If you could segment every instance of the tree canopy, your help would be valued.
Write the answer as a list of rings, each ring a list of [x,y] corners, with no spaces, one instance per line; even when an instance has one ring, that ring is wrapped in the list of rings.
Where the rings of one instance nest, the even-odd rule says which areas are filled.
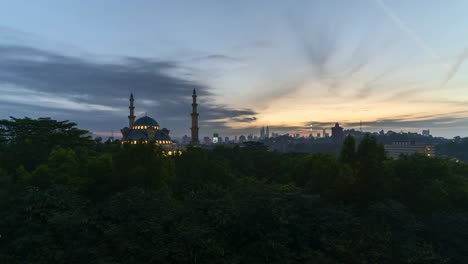
[[[257,143],[235,148],[219,147],[212,150],[189,148],[179,156],[168,156],[157,146],[149,144],[123,145],[118,142],[94,142],[72,122],[47,119],[12,119],[0,121],[0,263],[468,263],[468,164],[449,159],[420,156],[403,156],[395,160],[387,158],[383,148],[374,137],[366,135],[357,146],[351,135],[346,138],[340,156],[325,154],[277,153]]]

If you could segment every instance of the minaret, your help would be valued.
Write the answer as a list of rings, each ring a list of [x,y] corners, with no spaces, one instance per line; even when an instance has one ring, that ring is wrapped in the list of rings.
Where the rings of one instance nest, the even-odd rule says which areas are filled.
[[[196,91],[197,90],[193,89],[193,93],[192,98],[193,98],[192,109],[191,117],[192,117],[191,137],[191,143],[189,143],[193,146],[199,145],[199,137],[198,117],[199,115],[197,111],[197,106],[196,97],[197,99]]]
[[[135,108],[133,103],[134,101],[133,93],[131,93],[129,101],[130,101],[130,105],[129,107],[130,111],[130,115],[128,116],[129,122],[129,128],[132,128],[135,120],[134,109]]]

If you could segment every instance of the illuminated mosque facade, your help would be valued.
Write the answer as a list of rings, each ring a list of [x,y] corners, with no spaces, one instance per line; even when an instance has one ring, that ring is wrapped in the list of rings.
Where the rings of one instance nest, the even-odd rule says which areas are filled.
[[[146,115],[137,119],[134,113],[135,108],[134,103],[135,100],[132,93],[129,100],[130,104],[129,109],[130,110],[128,118],[129,126],[121,129],[122,137],[122,143],[132,144],[147,143],[154,143],[162,146],[166,149],[174,149],[176,145],[176,142],[172,140],[169,134],[171,132],[166,128],[161,128],[156,120]],[[194,88],[192,95],[192,111],[191,115],[192,123],[191,131],[192,137],[190,144],[192,146],[198,146],[199,144],[198,130],[199,130],[198,124],[197,97],[196,91]]]
[[[173,141],[169,135],[170,131],[166,128],[161,128],[156,120],[146,115],[137,119],[134,113],[134,98],[132,93],[129,100],[131,105],[129,107],[130,113],[128,117],[129,122],[129,126],[121,129],[122,137],[122,143],[127,143],[132,144],[153,142],[159,145],[166,146],[171,146],[175,145],[175,141]]]

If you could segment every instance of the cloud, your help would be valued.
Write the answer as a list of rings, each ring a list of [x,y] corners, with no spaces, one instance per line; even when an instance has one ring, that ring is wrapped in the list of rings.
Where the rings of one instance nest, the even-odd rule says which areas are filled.
[[[468,125],[468,111],[457,111],[455,112],[437,115],[423,114],[414,114],[402,115],[393,117],[376,119],[375,120],[355,121],[348,121],[340,122],[340,126],[347,128],[359,128],[360,124],[364,129],[377,130],[391,128],[395,130],[406,129],[436,128],[446,127],[463,126]],[[303,124],[306,126],[311,126],[315,129],[331,128],[335,122],[310,121]]]
[[[440,56],[436,53],[434,49],[433,49],[413,30],[382,0],[375,0],[377,4],[389,19],[402,31],[413,41],[417,44],[419,48],[420,48],[430,55],[433,59],[440,60]]]
[[[0,97],[0,101],[5,102],[26,105],[44,107],[48,108],[57,109],[79,111],[89,112],[92,111],[117,111],[120,109],[110,106],[97,104],[93,104],[81,102],[74,101],[69,98],[60,97],[53,94],[35,91],[26,89],[10,87],[0,87],[0,92],[4,95]]]
[[[238,122],[244,123],[248,123],[256,121],[258,119],[255,117],[240,117],[238,118],[234,118],[231,120]]]
[[[457,73],[464,62],[468,57],[468,48],[467,46],[459,56],[458,55],[453,65],[449,68],[447,73],[445,77],[442,82],[442,85],[440,86],[444,87]]]
[[[53,118],[65,117],[78,123],[88,129],[104,131],[112,129],[116,130],[122,127],[127,123],[128,98],[130,91],[136,95],[136,112],[145,112],[158,120],[160,124],[174,130],[176,134],[189,133],[191,105],[191,91],[196,88],[199,95],[199,105],[200,119],[206,121],[218,119],[224,119],[228,122],[243,122],[245,116],[255,117],[256,112],[249,109],[237,109],[214,103],[214,96],[209,88],[201,83],[174,76],[179,69],[177,62],[152,59],[131,57],[117,58],[103,62],[93,57],[82,57],[66,55],[56,52],[20,45],[0,45],[0,88],[3,94],[0,100],[5,104],[13,104],[20,105],[24,112],[35,113],[34,109],[48,110]],[[16,114],[9,109],[3,118]],[[65,110],[55,116],[54,109]],[[205,126],[202,130],[208,130],[212,129]],[[93,112],[93,114],[83,114],[83,112]],[[118,112],[121,116],[108,112]],[[26,112],[24,108],[31,109]]]

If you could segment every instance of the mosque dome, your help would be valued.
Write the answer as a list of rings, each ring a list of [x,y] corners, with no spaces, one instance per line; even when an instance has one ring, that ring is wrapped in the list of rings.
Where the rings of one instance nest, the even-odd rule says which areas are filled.
[[[143,140],[147,139],[147,135],[142,131],[136,130],[131,130],[126,137],[127,140]]]
[[[159,123],[158,125],[157,121],[150,117],[146,116],[145,116],[136,120],[133,125],[136,126],[155,126],[159,127]]]

